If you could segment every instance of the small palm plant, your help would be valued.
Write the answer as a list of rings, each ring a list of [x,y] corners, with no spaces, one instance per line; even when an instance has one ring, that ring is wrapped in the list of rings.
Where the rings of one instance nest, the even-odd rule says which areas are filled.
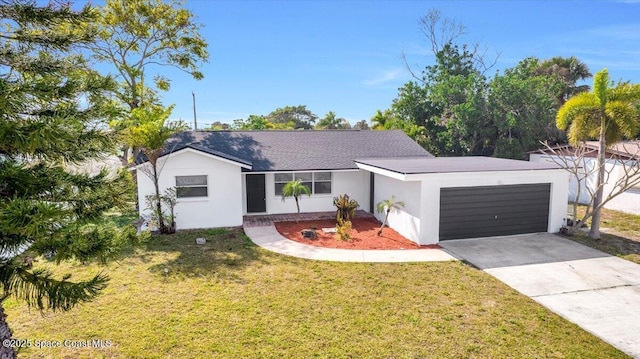
[[[350,198],[348,194],[344,194],[337,197],[334,197],[333,204],[337,209],[336,214],[336,223],[340,224],[345,221],[349,221],[353,218],[355,211],[359,206],[358,202],[355,200]]]
[[[390,199],[384,200],[377,204],[377,212],[380,213],[385,212],[385,217],[383,222],[380,228],[377,233],[377,236],[380,236],[384,227],[387,225],[389,215],[393,210],[397,210],[405,206],[404,202],[400,201],[395,201],[393,194]]]
[[[350,199],[346,193],[337,197],[334,197],[333,204],[337,208],[336,215],[336,232],[338,236],[341,240],[348,240],[351,238],[350,233],[352,226],[351,220],[355,213],[355,211],[359,206],[358,202],[354,199]]]
[[[285,184],[282,190],[282,202],[288,197],[294,197],[296,205],[298,214],[300,213],[299,198],[304,194],[310,196],[311,192],[310,188],[302,184],[300,180],[294,180],[296,181],[291,181]]]

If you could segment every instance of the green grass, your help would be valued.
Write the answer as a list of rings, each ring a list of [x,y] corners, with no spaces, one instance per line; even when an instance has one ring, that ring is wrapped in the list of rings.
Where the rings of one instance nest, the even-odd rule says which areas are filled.
[[[145,247],[132,250],[107,266],[67,264],[55,266],[41,259],[37,265],[55,269],[59,273],[74,273],[75,278],[83,278],[102,270],[111,277],[110,285],[95,301],[62,313],[49,313],[44,316],[10,300],[5,303],[15,338],[57,340],[104,339],[114,344],[108,349],[27,349],[20,353],[23,358],[213,358],[572,358],[624,358],[624,354],[481,271],[457,262],[406,264],[375,264],[319,262],[278,255],[254,246],[240,230],[212,231],[183,231],[174,235],[154,237]],[[195,245],[196,237],[206,237],[206,245]]]
[[[588,228],[583,231],[579,231],[573,236],[568,238],[573,240],[599,250],[634,262],[640,264],[640,216],[607,209],[603,209],[601,221],[601,240],[594,240],[588,237]],[[585,206],[579,206],[579,216],[584,216]],[[590,221],[586,224],[590,225]]]
[[[110,211],[105,214],[105,219],[115,225],[120,227],[132,224],[140,218],[138,212],[133,209],[130,210],[122,211],[114,210]]]

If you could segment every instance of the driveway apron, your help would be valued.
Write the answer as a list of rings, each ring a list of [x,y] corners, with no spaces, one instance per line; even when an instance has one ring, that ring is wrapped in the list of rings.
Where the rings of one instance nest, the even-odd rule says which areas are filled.
[[[616,257],[552,234],[542,233],[525,235],[443,241],[439,244],[453,256],[466,261],[496,278],[619,349],[636,358],[640,358],[640,265]]]

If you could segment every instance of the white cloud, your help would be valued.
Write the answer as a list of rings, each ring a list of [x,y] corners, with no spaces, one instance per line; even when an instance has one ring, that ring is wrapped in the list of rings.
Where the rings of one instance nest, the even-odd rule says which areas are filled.
[[[364,84],[368,86],[376,86],[395,81],[401,77],[403,70],[400,68],[393,68],[395,69],[385,70],[373,77],[367,80],[363,81]]]

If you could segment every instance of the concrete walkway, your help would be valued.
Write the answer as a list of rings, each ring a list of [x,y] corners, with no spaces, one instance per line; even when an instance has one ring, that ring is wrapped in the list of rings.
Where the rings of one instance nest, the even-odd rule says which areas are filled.
[[[416,262],[447,261],[456,260],[455,258],[444,251],[439,249],[386,250],[362,250],[340,249],[324,248],[304,244],[287,239],[278,233],[273,224],[260,226],[244,226],[245,234],[256,244],[271,251],[282,254],[306,259],[343,262]]]
[[[561,237],[545,233],[539,234],[502,237],[444,241],[439,244],[458,258],[469,262],[546,307],[633,357],[640,358],[640,265],[610,255]]]

